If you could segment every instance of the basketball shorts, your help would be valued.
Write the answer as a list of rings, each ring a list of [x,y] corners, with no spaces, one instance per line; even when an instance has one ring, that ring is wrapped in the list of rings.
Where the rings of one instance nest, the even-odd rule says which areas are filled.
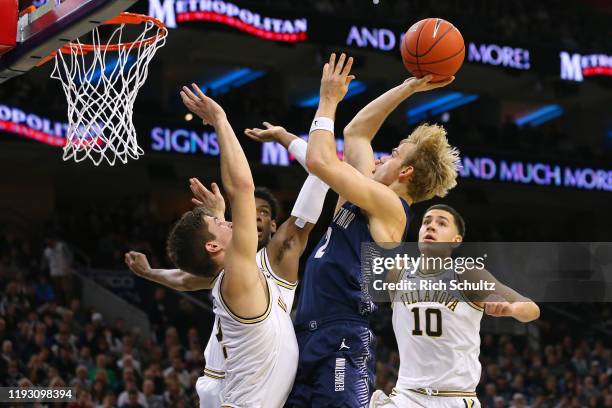
[[[322,408],[326,407],[343,408],[367,408],[375,380],[375,339],[368,326],[361,323],[334,322],[322,327],[298,331],[297,336],[300,353],[297,374],[293,389],[285,407],[298,408]]]
[[[223,379],[213,378],[204,374],[203,376],[199,377],[196,383],[196,389],[200,403],[199,408],[219,408],[221,404],[221,400],[220,396],[224,383]]]
[[[389,397],[378,389],[373,395],[370,402],[369,408],[481,408],[480,403],[476,396],[456,396],[450,395],[446,396],[436,395],[429,395],[425,392],[409,391],[399,392],[395,391]]]

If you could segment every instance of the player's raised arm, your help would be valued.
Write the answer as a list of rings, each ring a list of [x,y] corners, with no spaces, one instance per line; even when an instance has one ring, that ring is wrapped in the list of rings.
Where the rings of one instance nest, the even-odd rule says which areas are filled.
[[[266,302],[264,289],[260,284],[260,275],[255,263],[255,257],[257,249],[257,233],[256,220],[253,216],[256,209],[254,195],[254,183],[247,159],[230,124],[224,111],[215,101],[203,94],[197,85],[193,84],[194,93],[188,88],[184,86],[181,96],[185,105],[193,112],[203,119],[204,123],[212,125],[215,129],[219,144],[222,182],[230,203],[233,223],[232,228],[231,240],[227,244],[227,248],[224,265],[226,273],[222,286],[222,290],[227,299],[229,306],[233,307],[235,312],[244,316],[258,313],[261,309],[265,310]]]
[[[304,183],[297,198],[289,218],[280,226],[267,247],[267,254],[274,270],[283,275],[282,278],[290,282],[295,282],[298,278],[299,259],[307,244],[309,235],[321,214],[326,194],[329,188],[322,180],[311,174]],[[269,142],[273,141],[281,144],[290,151],[299,163],[308,171],[305,164],[307,145],[306,141],[297,137],[280,126],[276,126],[267,122],[263,122],[264,129],[254,128],[245,130],[245,134],[252,139],[259,142]]]
[[[406,99],[415,93],[443,87],[453,82],[454,76],[443,82],[430,83],[433,76],[429,75],[421,78],[409,78],[401,84],[389,90],[371,102],[362,109],[358,113],[344,129],[344,153],[345,161],[357,169],[363,174],[370,177],[374,169],[375,162],[371,142],[387,117]]]
[[[368,214],[370,225],[375,226],[372,230],[373,238],[378,242],[395,242],[400,241],[406,224],[406,217],[400,200],[394,191],[384,185],[365,176],[356,169],[348,164],[339,160],[336,154],[334,135],[334,120],[337,106],[346,94],[350,82],[355,76],[349,75],[352,64],[352,58],[346,59],[345,53],[341,55],[337,63],[335,54],[331,54],[329,62],[324,65],[321,82],[320,95],[320,103],[311,130],[308,144],[306,162],[308,169],[326,183],[341,196],[359,207]],[[405,176],[409,176],[409,172],[405,171]]]
[[[125,254],[125,263],[133,273],[143,278],[157,283],[172,289],[180,291],[193,291],[207,289],[211,289],[214,278],[199,276],[177,269],[155,269],[151,268],[146,256],[139,252],[131,251]]]

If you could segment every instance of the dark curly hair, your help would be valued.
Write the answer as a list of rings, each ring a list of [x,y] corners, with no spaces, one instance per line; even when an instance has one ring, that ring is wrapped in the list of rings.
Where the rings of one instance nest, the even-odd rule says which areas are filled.
[[[280,207],[278,201],[269,189],[265,187],[256,187],[254,194],[255,198],[259,198],[264,200],[270,205],[271,209],[271,216],[272,220],[276,220],[279,212]]]

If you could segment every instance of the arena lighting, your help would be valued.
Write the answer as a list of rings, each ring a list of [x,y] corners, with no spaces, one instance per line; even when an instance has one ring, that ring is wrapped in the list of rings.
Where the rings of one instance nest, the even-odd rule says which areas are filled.
[[[522,127],[528,125],[531,127],[535,127],[561,116],[564,112],[561,106],[554,104],[544,106],[521,117],[516,119],[515,122],[517,126]]]
[[[441,113],[449,111],[472,102],[478,99],[480,95],[472,94],[466,94],[459,92],[452,92],[428,102],[415,106],[409,109],[406,114],[407,115],[409,124],[414,124],[431,116],[437,115]]]
[[[204,83],[201,87],[204,92],[208,92],[213,96],[222,94],[227,92],[232,88],[238,88],[265,75],[265,71],[255,70],[248,68],[240,68],[231,71],[211,81]]]
[[[349,84],[349,88],[346,95],[345,94],[344,100],[365,92],[367,88],[366,84],[361,81],[354,80]],[[305,108],[309,108],[318,106],[319,102],[319,94],[302,99],[297,102],[297,106]]]

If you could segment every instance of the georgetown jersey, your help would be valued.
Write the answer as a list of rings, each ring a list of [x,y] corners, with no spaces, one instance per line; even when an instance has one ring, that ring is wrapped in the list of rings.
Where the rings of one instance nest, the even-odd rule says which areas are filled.
[[[412,274],[405,270],[401,276],[401,280],[414,282],[414,287],[418,289],[421,283],[427,281],[446,284],[443,286],[425,287],[421,290],[404,290],[395,292],[393,302],[393,325],[400,355],[400,367],[396,392],[401,393],[410,390],[432,390],[435,395],[463,397],[475,396],[474,392],[481,375],[481,366],[479,360],[480,338],[480,324],[483,313],[483,309],[468,300],[458,288],[453,288],[453,282],[457,282],[459,278],[454,271],[443,271],[437,274],[422,275],[418,273]]]
[[[213,287],[213,307],[215,315],[218,320],[219,334],[218,339],[225,357],[225,376],[221,399],[223,407],[257,408],[262,407],[282,407],[293,385],[297,368],[298,348],[293,326],[289,314],[291,310],[286,303],[277,283],[278,277],[274,276],[260,251],[258,265],[260,271],[265,277],[269,300],[267,310],[259,317],[246,319],[234,314],[222,299],[221,285],[225,271],[221,272]],[[288,281],[279,281],[291,285]]]
[[[302,289],[298,305],[295,325],[315,325],[319,322],[336,318],[348,320],[366,321],[374,306],[370,299],[363,281],[360,256],[362,243],[371,243],[373,240],[369,230],[367,218],[356,205],[346,201],[335,215],[326,233],[308,259],[301,285]],[[406,230],[411,218],[409,204],[400,198],[406,215]]]

